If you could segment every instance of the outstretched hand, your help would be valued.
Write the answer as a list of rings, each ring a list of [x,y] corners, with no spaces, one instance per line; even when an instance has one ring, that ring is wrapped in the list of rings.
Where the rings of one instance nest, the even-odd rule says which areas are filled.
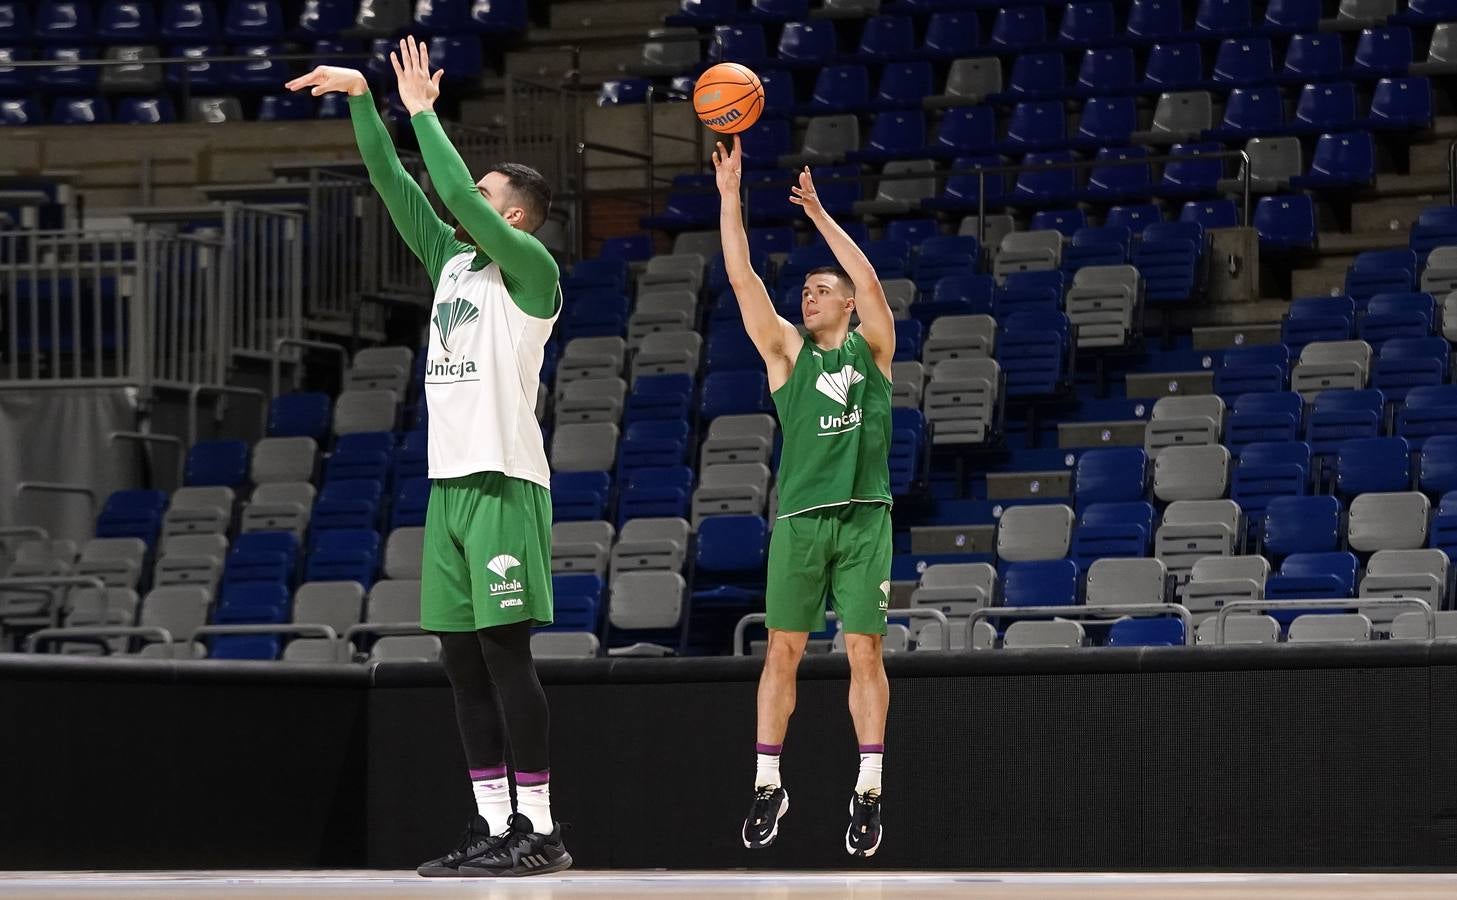
[[[363,74],[355,69],[325,65],[320,65],[308,73],[286,83],[285,88],[293,92],[311,87],[311,94],[315,97],[330,93],[340,92],[359,97],[368,91],[368,84]]]
[[[426,43],[407,37],[400,40],[398,53],[391,51],[390,60],[398,79],[398,93],[403,104],[411,115],[431,111],[440,93],[439,84],[444,71],[437,69],[432,76],[429,71],[429,58]]]
[[[733,151],[726,150],[722,140],[716,143],[716,149],[712,155],[717,185],[721,193],[739,194],[742,174],[742,150],[739,135],[734,135],[733,140]]]
[[[812,219],[824,215],[824,210],[820,202],[812,180],[810,170],[807,165],[799,174],[798,185],[791,187],[791,193],[790,202],[803,208],[808,216]]]

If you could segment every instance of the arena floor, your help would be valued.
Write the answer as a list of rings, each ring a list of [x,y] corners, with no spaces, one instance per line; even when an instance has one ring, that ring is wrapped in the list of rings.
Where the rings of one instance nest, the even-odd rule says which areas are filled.
[[[525,898],[541,900],[560,898],[615,898],[705,896],[802,900],[833,898],[1110,898],[1185,898],[1245,900],[1252,898],[1450,898],[1457,895],[1457,874],[1368,875],[1324,874],[912,873],[780,873],[731,871],[672,873],[657,871],[589,871],[503,882],[420,879],[412,873],[363,871],[295,872],[216,872],[62,873],[49,872],[0,874],[0,897],[51,898],[58,900],[125,897],[188,898],[239,897],[264,898],[489,898]]]

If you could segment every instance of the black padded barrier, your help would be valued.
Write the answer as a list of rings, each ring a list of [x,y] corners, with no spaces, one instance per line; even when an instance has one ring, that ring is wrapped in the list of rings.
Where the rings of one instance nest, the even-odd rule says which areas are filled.
[[[1457,643],[1381,642],[1368,645],[902,654],[888,660],[893,692],[885,771],[885,846],[866,867],[1043,870],[1334,870],[1447,869],[1457,862]],[[276,664],[120,663],[0,657],[0,747],[4,752],[0,864],[11,867],[410,866],[453,845],[471,805],[445,679],[438,666],[398,663],[370,669]],[[553,707],[553,802],[579,866],[592,867],[735,868],[845,868],[843,837],[856,762],[844,657],[806,658],[782,767],[792,806],[775,848],[750,854],[738,840],[752,779],[754,696],[760,662],[748,659],[546,661],[539,666]],[[78,844],[74,829],[111,810],[128,810],[126,828],[93,830]]]

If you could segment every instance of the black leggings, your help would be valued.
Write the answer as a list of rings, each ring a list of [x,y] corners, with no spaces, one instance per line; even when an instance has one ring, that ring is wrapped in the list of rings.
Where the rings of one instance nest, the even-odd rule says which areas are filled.
[[[444,666],[453,689],[457,719],[469,769],[484,769],[504,764],[508,736],[515,770],[534,773],[548,769],[549,716],[546,698],[536,673],[530,649],[530,622],[523,622],[470,632],[440,633]]]

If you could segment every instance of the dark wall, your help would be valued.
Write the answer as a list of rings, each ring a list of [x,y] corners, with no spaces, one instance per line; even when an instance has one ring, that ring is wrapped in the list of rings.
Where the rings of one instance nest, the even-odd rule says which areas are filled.
[[[1385,642],[1365,647],[1208,648],[901,656],[891,660],[892,708],[886,756],[885,845],[872,867],[1007,869],[1368,869],[1452,867],[1457,859],[1457,769],[1449,761],[1457,736],[1457,645]],[[435,666],[399,664],[367,670],[315,666],[109,663],[0,657],[0,867],[411,866],[452,846],[471,807],[447,686]],[[844,868],[843,833],[856,762],[843,658],[807,659],[783,765],[792,807],[775,848],[750,854],[737,838],[753,776],[753,709],[758,663],[751,660],[595,661],[541,665],[553,709],[553,802],[579,866]]]

